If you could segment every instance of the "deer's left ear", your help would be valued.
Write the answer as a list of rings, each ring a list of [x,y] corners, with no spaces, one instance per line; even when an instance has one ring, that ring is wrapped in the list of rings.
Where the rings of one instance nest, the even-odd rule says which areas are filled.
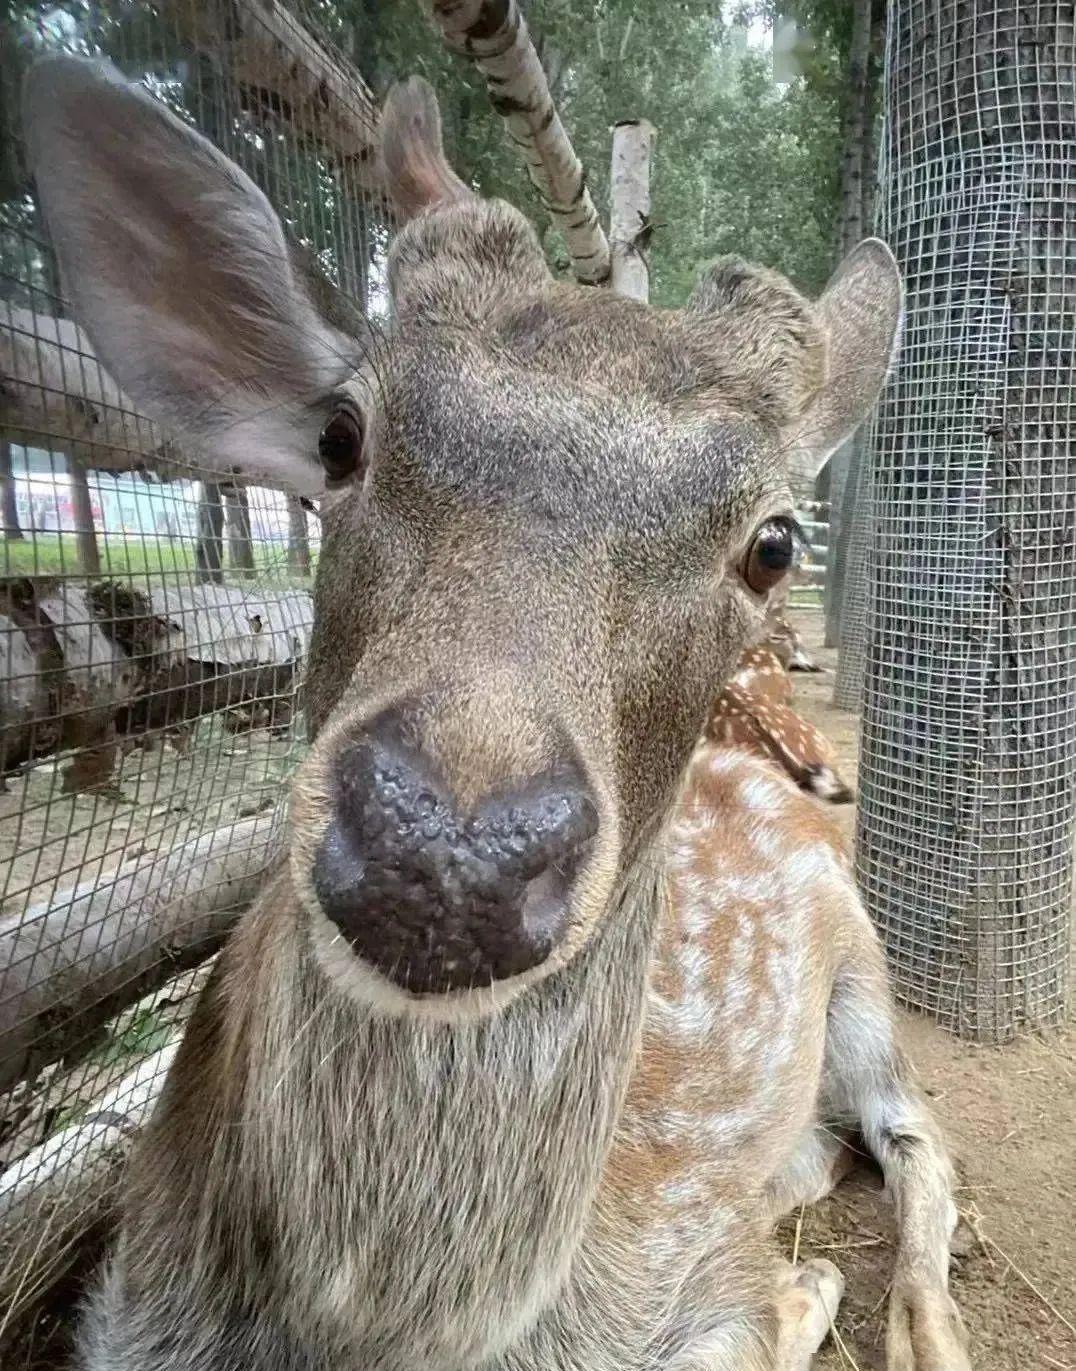
[[[447,161],[443,146],[440,113],[433,90],[422,78],[414,77],[393,87],[385,101],[380,124],[380,157],[385,182],[401,225],[389,255],[388,274],[394,310],[398,317],[421,315],[431,320],[480,321],[502,302],[506,289],[541,291],[550,281],[549,269],[533,228],[517,210],[501,201],[481,199],[460,180]]]
[[[896,354],[903,309],[903,292],[898,269],[890,249],[879,239],[867,239],[856,247],[844,260],[813,307],[825,339],[824,380],[785,433],[792,473],[800,478],[813,478],[831,455],[869,415],[878,398]]]

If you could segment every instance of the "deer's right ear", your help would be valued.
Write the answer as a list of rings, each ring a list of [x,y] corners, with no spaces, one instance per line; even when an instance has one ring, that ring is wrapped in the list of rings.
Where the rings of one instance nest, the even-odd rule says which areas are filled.
[[[219,474],[241,473],[312,494],[323,487],[316,437],[323,415],[319,401],[357,368],[364,341],[346,337],[320,318],[294,268],[280,222],[263,194],[243,172],[140,87],[130,84],[109,64],[67,56],[50,56],[29,70],[24,93],[24,121],[32,168],[65,289],[78,322],[85,328],[103,365],[143,411],[197,451],[200,461]]]
[[[878,399],[896,355],[903,312],[903,291],[899,270],[890,249],[879,239],[866,239],[844,258],[813,308],[826,339],[825,381],[802,415],[786,434],[791,467],[803,477],[813,478],[833,452],[867,419]]]

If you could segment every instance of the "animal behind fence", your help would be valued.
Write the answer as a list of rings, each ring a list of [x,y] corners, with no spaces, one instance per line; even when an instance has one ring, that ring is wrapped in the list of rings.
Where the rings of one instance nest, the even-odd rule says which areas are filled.
[[[833,804],[850,803],[855,795],[841,776],[836,749],[827,737],[792,707],[793,683],[784,665],[773,649],[765,645],[748,648],[739,660],[736,671],[715,702],[705,729],[705,738],[714,743],[745,748],[770,759],[802,788]]]
[[[115,1259],[93,1296],[80,1355],[96,1371],[478,1368],[803,1368],[827,1330],[841,1282],[828,1262],[777,1271],[767,1238],[777,1212],[826,1190],[840,1164],[840,1127],[861,1127],[897,1195],[901,1236],[890,1312],[892,1371],[965,1371],[957,1315],[946,1290],[949,1173],[928,1116],[903,1077],[879,951],[845,872],[818,836],[819,808],[767,768],[738,780],[733,803],[752,871],[725,865],[720,799],[676,803],[706,709],[793,563],[789,463],[812,472],[866,415],[886,374],[900,311],[900,287],[886,249],[864,243],[812,304],[776,274],[728,259],[707,270],[684,311],[661,311],[552,279],[533,230],[513,208],[474,196],[445,163],[433,94],[418,81],[393,91],[383,115],[381,157],[402,223],[388,262],[395,323],[344,332],[316,311],[264,196],[216,150],[112,70],[59,58],[37,67],[28,92],[30,141],[50,229],[93,346],[126,391],[223,469],[326,491],[307,686],[313,744],[294,785],[288,855],[218,960],[129,1173]],[[130,269],[144,240],[155,244],[153,270]]]

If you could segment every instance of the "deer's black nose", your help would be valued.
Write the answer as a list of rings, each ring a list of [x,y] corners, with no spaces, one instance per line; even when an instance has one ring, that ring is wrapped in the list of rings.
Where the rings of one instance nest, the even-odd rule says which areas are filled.
[[[321,907],[359,956],[397,984],[413,993],[432,994],[480,986],[522,973],[546,960],[564,930],[573,881],[599,824],[597,810],[578,767],[568,762],[539,778],[492,793],[463,813],[424,756],[400,740],[397,729],[375,727],[363,740],[347,748],[338,761],[333,818],[315,860],[314,880]]]

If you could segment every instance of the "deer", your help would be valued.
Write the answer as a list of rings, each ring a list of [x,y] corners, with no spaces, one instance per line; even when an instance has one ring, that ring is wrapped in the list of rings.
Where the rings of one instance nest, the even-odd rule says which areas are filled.
[[[709,706],[794,563],[790,473],[810,476],[871,410],[891,366],[903,307],[899,272],[884,243],[864,241],[810,302],[778,273],[726,257],[707,267],[683,309],[661,309],[554,278],[527,217],[463,184],[446,160],[434,92],[415,77],[388,93],[380,120],[380,164],[398,222],[388,261],[390,323],[326,318],[267,198],[209,142],[105,63],[57,54],[30,69],[23,114],[41,205],[75,315],[124,393],[214,470],[320,499],[323,536],[305,686],[311,744],[292,781],[287,850],[219,956],[125,1176],[115,1246],[80,1320],[78,1365],[101,1371],[799,1371],[824,1339],[842,1290],[839,1272],[822,1258],[791,1267],[772,1244],[778,1214],[824,1193],[840,1173],[844,1131],[857,1128],[881,1164],[896,1204],[900,1233],[888,1315],[889,1371],[967,1371],[962,1323],[947,1286],[952,1177],[943,1144],[902,1058],[881,952],[849,885],[770,773],[739,781],[733,803],[753,867],[737,881],[721,823],[684,803],[684,779]],[[768,830],[798,825],[794,840],[775,848]]]
[[[704,730],[703,741],[728,746],[739,746],[771,760],[800,787],[830,804],[852,803],[855,794],[841,776],[836,749],[827,737],[792,707],[792,684],[788,672],[773,648],[762,643],[744,650],[734,673],[715,703]]]

